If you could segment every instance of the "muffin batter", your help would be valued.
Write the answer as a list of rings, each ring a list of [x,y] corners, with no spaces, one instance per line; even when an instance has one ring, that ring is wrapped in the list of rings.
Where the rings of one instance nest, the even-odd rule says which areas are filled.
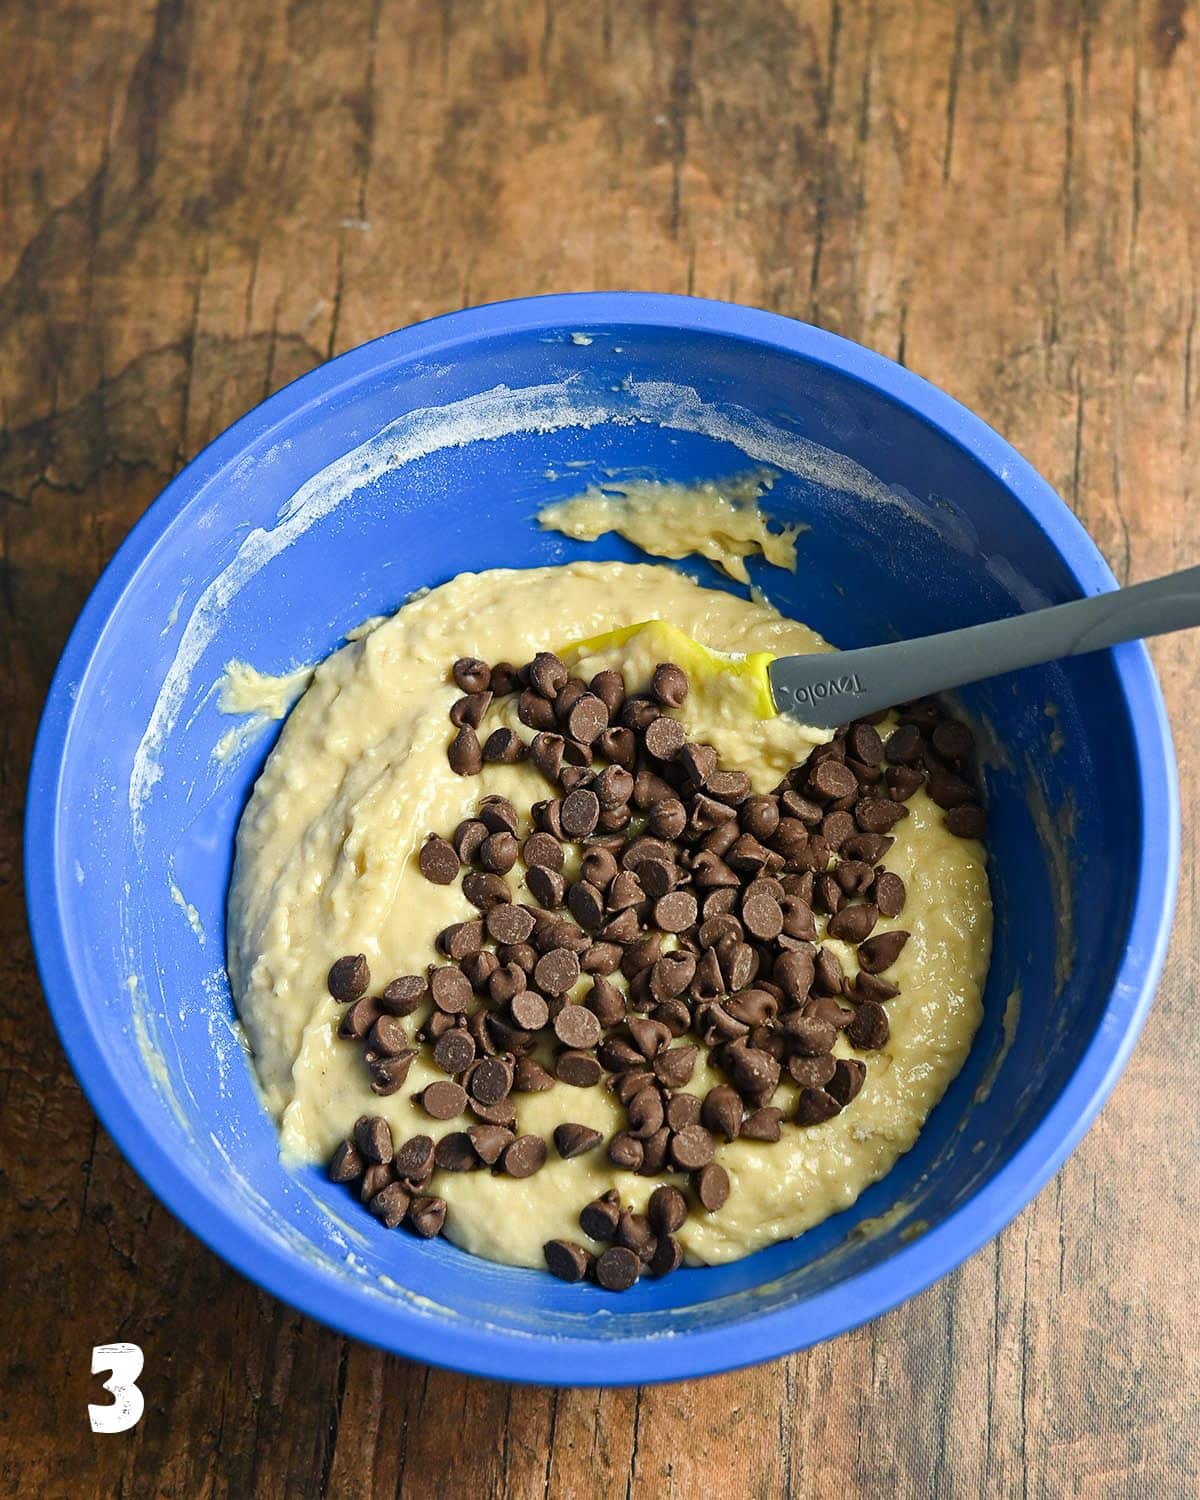
[[[458,885],[434,886],[419,874],[415,854],[429,830],[450,831],[488,793],[500,793],[522,810],[546,795],[546,783],[531,764],[485,765],[481,776],[458,778],[447,765],[448,709],[460,692],[448,678],[449,663],[464,655],[515,661],[648,618],[666,618],[702,643],[728,651],[801,652],[824,648],[812,632],[760,603],[705,589],[663,566],[581,562],[562,567],[463,575],[404,607],[384,625],[328,657],[293,711],[260,779],[239,829],[229,917],[229,971],[268,1107],[279,1120],[285,1154],[323,1161],[363,1114],[382,1114],[398,1142],[420,1132],[436,1137],[465,1123],[432,1121],[411,1096],[442,1075],[421,1052],[401,1092],[381,1099],[371,1092],[359,1049],[335,1036],[342,1009],[328,995],[324,979],[334,956],[364,952],[378,986],[440,960],[433,943],[440,929],[475,915]],[[677,1235],[691,1261],[722,1262],[803,1230],[848,1205],[911,1147],[925,1119],[965,1060],[979,1022],[990,947],[991,914],[982,846],[947,832],[940,811],[921,790],[912,798],[886,862],[908,886],[904,913],[877,928],[902,927],[912,934],[890,974],[902,990],[889,1008],[890,1040],[870,1057],[865,1086],[849,1108],[822,1125],[785,1124],[778,1144],[739,1140],[716,1148],[731,1181],[730,1199],[717,1213],[693,1212]],[[542,1267],[545,1240],[579,1238],[578,1209],[610,1186],[638,1210],[660,1181],[617,1170],[599,1149],[564,1162],[552,1148],[544,1168],[527,1179],[438,1171],[430,1188],[449,1203],[445,1233],[460,1246],[497,1261]],[[712,743],[724,764],[745,770],[764,793],[824,735],[784,719],[756,720],[715,680],[695,681],[682,713],[689,737]],[[521,1131],[550,1138],[555,1124],[571,1120],[610,1133],[623,1127],[623,1109],[605,1089],[557,1085],[549,1092],[515,1096]],[[569,665],[584,678],[609,665],[623,670],[631,692],[645,686],[658,659],[651,631]],[[492,706],[479,735],[504,724],[529,739],[511,698]],[[701,1095],[724,1077],[700,1064],[688,1088]],[[790,1118],[797,1091],[786,1077],[773,1100]],[[852,975],[855,949],[827,940]],[[520,862],[507,878],[523,899]],[[836,1054],[853,1055],[842,1036]]]

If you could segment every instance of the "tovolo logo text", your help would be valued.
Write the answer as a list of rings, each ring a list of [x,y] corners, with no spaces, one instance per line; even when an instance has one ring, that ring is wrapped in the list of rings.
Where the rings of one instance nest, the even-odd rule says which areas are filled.
[[[801,704],[813,704],[834,695],[860,695],[865,689],[857,674],[848,674],[841,677],[833,678],[797,688],[794,695],[797,702]]]

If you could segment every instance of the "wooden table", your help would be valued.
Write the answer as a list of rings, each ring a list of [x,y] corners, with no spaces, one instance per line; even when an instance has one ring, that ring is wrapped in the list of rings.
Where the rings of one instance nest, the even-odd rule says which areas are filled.
[[[2,1488],[13,1495],[912,1496],[1181,1496],[1194,1494],[1200,1373],[1195,798],[1200,762],[1191,733],[1200,639],[1178,635],[1154,647],[1179,737],[1187,853],[1172,958],[1143,1040],[1103,1115],[1054,1183],[992,1245],[928,1293],[852,1336],[748,1373],[659,1389],[557,1392],[464,1380],[348,1342],[256,1291],[175,1224],[124,1164],[77,1089],[41,1000],[24,922],[19,855],[23,784],[38,712],[67,630],[101,568],[134,520],[185,460],[248,406],[330,355],[396,326],[460,305],[557,288],[638,287],[730,298],[795,314],[884,351],[939,383],[1006,433],[1074,506],[1125,581],[1198,561],[1200,488],[1200,16],[1177,0],[912,3],[860,0],[339,1],[301,0],[8,0],[0,9],[0,1279],[5,1299]],[[92,1436],[90,1346],[121,1337],[145,1348],[147,1415],[130,1434]]]

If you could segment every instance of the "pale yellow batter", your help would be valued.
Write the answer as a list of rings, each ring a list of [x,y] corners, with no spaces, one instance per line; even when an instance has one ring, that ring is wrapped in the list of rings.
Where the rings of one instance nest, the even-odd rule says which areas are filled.
[[[808,651],[823,646],[809,630],[759,603],[704,589],[666,566],[583,562],[556,568],[463,575],[404,607],[390,620],[325,660],[288,720],[241,821],[230,906],[229,967],[234,994],[252,1046],[267,1105],[279,1119],[285,1153],[323,1161],[364,1112],[385,1115],[398,1142],[419,1131],[436,1137],[468,1121],[432,1122],[409,1097],[442,1073],[418,1056],[402,1092],[382,1100],[370,1092],[359,1045],[335,1038],[341,1010],[325,992],[328,965],[340,954],[364,952],[378,986],[438,960],[433,941],[442,927],[475,915],[458,886],[432,885],[419,874],[415,854],[428,831],[448,833],[491,791],[509,796],[520,811],[549,792],[532,765],[486,766],[480,777],[459,778],[447,764],[448,708],[458,695],[447,669],[461,655],[524,662],[536,652],[651,617],[667,618],[702,643],[728,651]],[[990,947],[991,915],[983,848],[946,832],[939,810],[919,792],[885,862],[905,880],[909,896],[902,917],[879,927],[901,926],[913,934],[891,972],[903,994],[887,1006],[892,1034],[884,1050],[868,1054],[865,1088],[844,1112],[819,1127],[784,1126],[780,1143],[737,1142],[717,1148],[732,1181],[728,1203],[714,1215],[695,1208],[678,1235],[690,1260],[718,1263],[795,1234],[850,1204],[912,1145],[928,1114],[964,1062],[979,1021]],[[542,1244],[554,1236],[579,1240],[578,1210],[608,1186],[639,1209],[659,1182],[613,1169],[601,1148],[564,1162],[551,1146],[545,1168],[528,1179],[436,1172],[431,1190],[447,1200],[446,1235],[470,1251],[507,1263],[542,1266]],[[753,720],[714,685],[697,683],[681,713],[691,737],[715,744],[724,765],[747,770],[757,791],[766,791],[823,736],[785,719]],[[610,1134],[624,1125],[623,1111],[605,1090],[558,1085],[547,1093],[515,1096],[520,1130],[549,1138],[556,1123],[577,1120]],[[651,638],[638,637],[574,667],[585,678],[603,666],[621,666],[631,691],[645,686],[656,659]],[[511,699],[493,708],[479,734],[504,723],[529,738]],[[724,1078],[699,1066],[689,1087],[700,1094]],[[791,1113],[796,1090],[785,1082],[773,1102]],[[854,950],[831,942],[851,974]],[[521,864],[507,877],[521,899]]]

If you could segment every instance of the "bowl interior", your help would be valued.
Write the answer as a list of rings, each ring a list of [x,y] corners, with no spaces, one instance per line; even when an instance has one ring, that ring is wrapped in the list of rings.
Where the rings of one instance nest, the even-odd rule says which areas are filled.
[[[621,1379],[596,1346],[637,1335],[677,1352],[682,1334],[721,1331],[766,1313],[813,1305],[958,1212],[1015,1155],[1061,1092],[1100,1023],[1126,942],[1142,832],[1132,729],[1110,653],[986,683],[961,697],[997,748],[988,758],[996,937],[983,1029],[967,1064],[910,1153],[853,1207],[803,1236],[731,1265],[644,1282],[621,1299],[469,1259],[450,1245],[387,1232],[316,1171],[285,1171],[238,1039],[223,963],[224,910],[236,821],[278,726],[252,723],[226,759],[213,752],[235,722],[219,713],[214,685],[233,656],[275,673],[323,657],[359,622],[464,569],[637,555],[616,538],[581,546],[535,528],[537,507],[617,475],[701,479],[767,464],[777,475],[767,510],[805,525],[796,577],[761,569],[755,579],[773,601],[845,647],[967,624],[1099,587],[1104,569],[1080,580],[998,475],[950,435],[846,372],[754,339],[637,323],[458,332],[453,319],[355,351],[246,418],[184,473],[137,532],[91,606],[99,637],[81,674],[58,689],[66,739],[52,807],[53,855],[39,876],[60,915],[62,957],[81,1011],[55,1006],[76,1066],[127,1152],[195,1231],[273,1289],[348,1330],[429,1359],[487,1365],[456,1351],[467,1335],[561,1336],[507,1370],[534,1378]],[[830,1328],[807,1325],[801,1310],[792,1345]],[[731,587],[703,564],[685,568],[716,587]],[[911,1257],[897,1294],[921,1284]],[[688,1360],[671,1351],[662,1366],[682,1374]],[[413,1338],[414,1316],[427,1326],[427,1345]],[[856,1321],[851,1297],[839,1326]]]

